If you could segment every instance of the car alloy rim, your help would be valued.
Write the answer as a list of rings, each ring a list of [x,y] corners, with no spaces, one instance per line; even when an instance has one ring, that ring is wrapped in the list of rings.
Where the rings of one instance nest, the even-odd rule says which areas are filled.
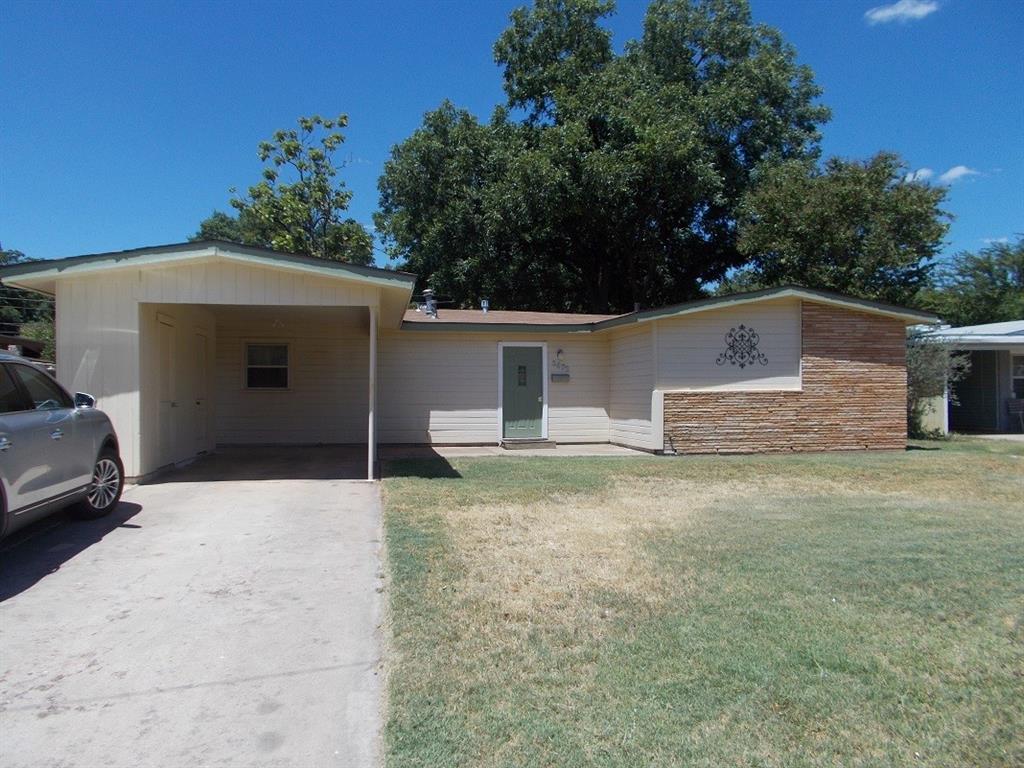
[[[102,509],[110,505],[117,493],[119,482],[119,473],[116,463],[108,458],[102,458],[97,463],[95,468],[92,482],[88,496],[89,504],[98,509]]]

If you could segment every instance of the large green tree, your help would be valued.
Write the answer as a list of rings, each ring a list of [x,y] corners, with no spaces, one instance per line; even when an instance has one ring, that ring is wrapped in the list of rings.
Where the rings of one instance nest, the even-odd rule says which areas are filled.
[[[949,264],[939,269],[934,285],[922,292],[921,303],[941,316],[943,320],[955,326],[962,326],[1024,319],[1024,235],[1018,235],[1015,242],[994,242],[976,253],[962,252],[955,255]]]
[[[949,216],[941,208],[947,190],[907,179],[905,167],[896,155],[882,152],[865,162],[831,158],[821,167],[795,160],[765,167],[742,201],[739,219],[739,249],[750,261],[745,269],[722,282],[724,290],[796,284],[901,304],[912,303],[920,290],[925,287],[948,226]]]
[[[271,139],[260,143],[258,153],[260,159],[265,165],[260,182],[250,187],[246,195],[233,197],[229,203],[239,212],[236,218],[217,210],[202,222],[193,240],[215,238],[359,264],[368,264],[373,262],[373,237],[358,221],[343,216],[351,201],[351,193],[337,176],[339,168],[333,157],[344,139],[342,129],[348,125],[346,115],[329,120],[317,115],[298,118],[299,129],[278,130]]]
[[[495,46],[495,59],[502,68],[507,99],[486,125],[448,104],[427,115],[421,128],[394,149],[380,182],[381,206],[376,221],[390,255],[460,304],[472,303],[489,290],[495,306],[601,311],[620,311],[692,297],[744,260],[736,245],[736,217],[740,201],[762,163],[817,156],[818,127],[829,115],[816,101],[819,93],[810,70],[797,64],[794,50],[770,27],[754,23],[745,0],[655,0],[647,10],[642,37],[617,54],[601,21],[614,9],[611,0],[537,0],[532,7],[517,9]]]

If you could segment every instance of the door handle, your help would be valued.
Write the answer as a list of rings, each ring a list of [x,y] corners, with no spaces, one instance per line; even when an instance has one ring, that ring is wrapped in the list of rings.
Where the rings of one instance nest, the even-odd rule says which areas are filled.
[[[538,396],[537,401],[539,403],[543,403],[543,396]]]
[[[54,430],[54,431],[50,433],[50,437],[55,440],[61,440],[64,434],[62,430],[58,428]]]
[[[178,407],[178,403],[176,401],[172,401],[170,404],[170,407],[174,408]]]
[[[2,437],[0,440],[0,451],[5,452],[11,448],[13,444],[7,437]]]

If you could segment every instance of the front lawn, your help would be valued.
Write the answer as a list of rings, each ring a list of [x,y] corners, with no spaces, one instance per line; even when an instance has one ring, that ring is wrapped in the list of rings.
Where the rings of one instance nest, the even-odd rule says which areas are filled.
[[[385,737],[388,766],[693,766],[1022,765],[1024,752],[1024,444],[959,439],[948,443],[921,443],[908,452],[757,457],[617,458],[492,458],[390,463],[384,487],[389,586],[388,710]]]

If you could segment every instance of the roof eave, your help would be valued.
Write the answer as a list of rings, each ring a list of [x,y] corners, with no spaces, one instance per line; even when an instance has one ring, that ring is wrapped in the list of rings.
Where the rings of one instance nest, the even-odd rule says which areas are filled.
[[[929,334],[928,337],[956,347],[967,348],[1003,348],[1024,347],[1024,337],[986,336],[956,336],[937,334]]]
[[[794,286],[784,286],[743,293],[697,300],[661,308],[641,311],[596,323],[595,330],[605,330],[628,324],[654,321],[698,312],[731,307],[775,298],[795,298],[834,305],[902,320],[908,324],[933,324],[939,322],[939,318],[933,314],[882,303],[854,298],[828,292]]]
[[[5,284],[16,285],[21,281],[49,280],[72,275],[80,275],[133,266],[141,266],[214,257],[220,257],[275,267],[287,266],[303,271],[337,277],[343,277],[367,284],[408,289],[411,293],[417,277],[409,273],[323,260],[308,256],[252,247],[225,241],[208,240],[120,251],[22,263],[0,268],[0,278]]]

